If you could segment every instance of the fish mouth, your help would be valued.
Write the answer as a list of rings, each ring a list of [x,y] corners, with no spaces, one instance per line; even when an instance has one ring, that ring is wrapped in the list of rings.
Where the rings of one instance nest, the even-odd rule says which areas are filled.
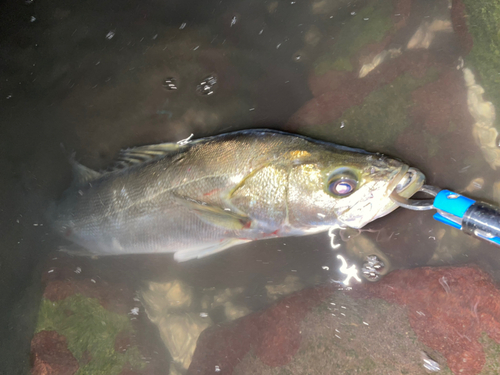
[[[411,167],[403,167],[396,173],[394,177],[388,185],[387,192],[387,196],[390,197],[394,193],[403,198],[409,198],[419,191],[425,182],[425,175],[418,169]],[[395,210],[399,205],[397,204],[391,199],[379,212],[374,219],[376,219],[386,215]]]
[[[405,198],[409,198],[417,192],[422,187],[425,182],[425,175],[419,170],[415,168],[410,167],[399,180],[394,188],[390,190],[391,193],[395,192],[397,194]]]

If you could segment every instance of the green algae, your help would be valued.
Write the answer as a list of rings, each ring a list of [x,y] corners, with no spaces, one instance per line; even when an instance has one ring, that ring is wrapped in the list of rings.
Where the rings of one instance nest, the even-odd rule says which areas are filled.
[[[117,335],[121,332],[128,333],[132,331],[132,326],[127,316],[111,312],[102,307],[98,300],[94,298],[88,298],[77,293],[63,300],[53,302],[47,299],[43,299],[40,306],[36,331],[54,331],[66,337],[68,348],[81,365],[76,375],[108,375],[119,374],[123,369],[125,365],[138,369],[142,368],[144,364],[141,360],[137,346],[129,347],[125,353],[116,352],[114,348]]]
[[[392,148],[396,143],[397,138],[410,124],[409,111],[414,104],[411,95],[414,90],[438,78],[438,72],[431,67],[423,78],[417,78],[408,73],[403,74],[390,83],[370,93],[361,104],[347,109],[338,120],[313,129],[308,135],[315,137],[323,137],[326,131],[329,138],[335,139],[338,143],[381,152],[394,152]],[[429,136],[428,148],[430,153],[436,152],[435,142]]]
[[[485,90],[486,94],[485,97],[493,103],[496,108],[500,108],[500,1],[484,0],[463,0],[467,11],[467,16],[468,29],[473,39],[473,47],[470,53],[466,58],[467,65],[470,63],[479,77],[479,82]],[[497,129],[500,129],[499,123],[497,119],[496,124]]]
[[[364,7],[356,14],[352,16],[342,27],[335,37],[337,41],[333,46],[330,52],[318,58],[314,65],[316,75],[322,75],[331,70],[348,71],[352,71],[353,69],[350,59],[354,54],[367,44],[380,42],[387,33],[394,26],[391,17],[393,10],[392,2],[385,0],[375,0]]]
[[[479,375],[491,375],[500,373],[500,344],[494,340],[490,338],[487,334],[483,333],[483,334],[478,341],[482,344],[485,355],[486,361]]]

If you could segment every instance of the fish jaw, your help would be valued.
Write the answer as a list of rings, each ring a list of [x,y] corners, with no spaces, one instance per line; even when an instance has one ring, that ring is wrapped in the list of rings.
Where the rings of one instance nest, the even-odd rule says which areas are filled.
[[[388,191],[388,197],[394,190],[399,195],[405,198],[409,198],[419,191],[425,182],[425,176],[422,172],[415,168],[409,168],[402,176],[398,176],[393,182],[398,182],[394,185],[393,183],[390,187]],[[386,206],[385,206],[373,220],[375,220],[388,214],[392,212],[400,206],[396,205],[391,199],[391,202],[387,202]]]
[[[422,186],[425,182],[425,177],[422,172],[415,168],[410,168],[405,165],[400,170],[393,172],[393,178],[387,186],[387,190],[380,197],[380,209],[375,212],[371,217],[367,215],[366,219],[357,223],[342,222],[346,225],[355,228],[361,228],[367,224],[382,217],[387,215],[397,209],[399,206],[390,199],[390,194],[395,191],[404,198],[408,198],[415,194]]]

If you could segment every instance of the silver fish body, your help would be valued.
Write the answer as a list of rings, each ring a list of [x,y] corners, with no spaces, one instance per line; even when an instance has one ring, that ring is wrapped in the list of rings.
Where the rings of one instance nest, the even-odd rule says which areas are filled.
[[[174,252],[174,258],[180,261],[206,256],[244,242],[266,238],[302,235],[324,231],[337,224],[358,228],[398,208],[388,196],[396,188],[399,195],[408,197],[414,194],[425,181],[420,172],[395,159],[286,133],[268,130],[246,130],[205,138],[183,144],[170,143],[139,147],[123,151],[115,167],[103,173],[93,171],[73,161],[77,181],[64,194],[51,213],[53,227],[65,237],[96,255],[109,255]]]

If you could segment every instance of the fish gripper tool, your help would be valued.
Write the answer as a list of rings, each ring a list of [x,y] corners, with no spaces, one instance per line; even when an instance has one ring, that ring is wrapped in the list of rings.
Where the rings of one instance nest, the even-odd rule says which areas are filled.
[[[493,243],[500,246],[500,208],[481,201],[477,201],[454,192],[447,190],[441,190],[434,199],[433,207],[438,210],[433,216],[436,220],[453,227],[459,229],[468,234]]]
[[[419,190],[425,193],[432,195],[434,199],[406,199],[396,194],[391,194],[391,198],[400,206],[411,210],[427,210],[434,209],[438,211],[433,215],[434,219],[452,227],[459,229],[463,232],[494,244],[500,246],[500,208],[485,202],[475,200],[449,190],[442,190],[436,187],[425,185]]]

